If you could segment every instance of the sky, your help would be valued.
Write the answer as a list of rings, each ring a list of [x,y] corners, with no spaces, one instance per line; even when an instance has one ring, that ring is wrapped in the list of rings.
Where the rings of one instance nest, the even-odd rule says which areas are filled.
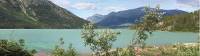
[[[49,0],[51,1],[59,6],[64,8],[68,10],[78,16],[85,19],[90,16],[95,15],[93,14],[98,14],[105,15],[111,12],[116,12],[125,10],[132,9],[145,6],[149,6],[153,8],[157,5],[159,4],[161,9],[171,10],[172,9],[177,9],[189,12],[196,11],[194,10],[200,9],[200,0]]]

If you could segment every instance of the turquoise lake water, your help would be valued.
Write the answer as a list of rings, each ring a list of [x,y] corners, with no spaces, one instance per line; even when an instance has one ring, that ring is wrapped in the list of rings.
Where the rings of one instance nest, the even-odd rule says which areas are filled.
[[[74,44],[73,45],[77,50],[78,51],[82,52],[89,51],[89,48],[84,46],[83,41],[81,38],[81,29],[1,29],[0,32],[0,39],[8,39],[12,40],[25,39],[25,40],[27,47],[27,48],[31,48],[36,49],[40,51],[46,51],[50,50],[55,47],[55,46],[58,42],[58,41],[61,37],[64,38],[66,49],[69,44],[70,43]],[[147,39],[146,43],[148,44],[146,45],[168,45],[178,43],[178,42],[185,43],[197,42],[198,40],[198,33],[188,32],[165,32],[157,31],[159,32],[154,32],[152,36],[151,37]],[[113,45],[115,48],[120,47],[126,47],[130,44],[131,40],[135,37],[134,30],[122,29],[114,29],[111,31],[114,31],[121,32],[121,33],[118,37],[116,41]],[[100,31],[100,30],[101,29],[97,30]]]

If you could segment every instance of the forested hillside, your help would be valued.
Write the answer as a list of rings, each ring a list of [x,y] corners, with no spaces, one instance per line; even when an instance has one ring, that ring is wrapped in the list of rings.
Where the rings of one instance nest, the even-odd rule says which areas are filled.
[[[163,21],[161,22],[163,23],[161,29],[163,30],[178,31],[189,31],[198,32],[199,30],[199,20],[200,16],[199,18],[200,14],[199,15],[200,11],[200,10],[197,10],[197,11],[189,13],[182,14],[173,16],[168,16],[164,17]]]

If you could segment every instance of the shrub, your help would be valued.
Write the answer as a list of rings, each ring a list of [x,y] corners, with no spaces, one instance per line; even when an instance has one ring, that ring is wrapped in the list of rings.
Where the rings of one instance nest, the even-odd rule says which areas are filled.
[[[177,44],[177,49],[176,53],[177,51],[177,56],[196,56],[200,55],[199,52],[200,51],[199,46],[195,46],[187,47],[183,45],[179,44],[178,46]]]
[[[29,51],[24,47],[25,45],[25,41],[22,39],[21,38],[18,42],[14,41],[4,40],[0,40],[0,56],[34,56],[32,55],[36,53],[36,50]]]
[[[160,56],[199,56],[199,46],[193,46],[187,47],[182,44],[177,44],[179,45],[175,45],[175,47],[167,47],[159,48],[160,52]]]
[[[56,45],[55,48],[52,53],[53,56],[77,56],[77,52],[76,52],[75,48],[72,47],[72,45],[71,43],[66,51],[63,47],[65,46],[63,46],[64,44],[63,38],[61,38],[59,42],[59,45]]]

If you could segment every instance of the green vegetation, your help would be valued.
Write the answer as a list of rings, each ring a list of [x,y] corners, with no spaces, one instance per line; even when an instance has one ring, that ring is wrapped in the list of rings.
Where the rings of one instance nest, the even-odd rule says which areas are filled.
[[[72,47],[72,45],[71,43],[66,51],[63,47],[65,46],[63,46],[64,44],[63,38],[61,38],[59,42],[60,42],[58,46],[57,44],[56,46],[52,53],[53,56],[78,56],[77,52],[76,52],[75,48]]]
[[[22,39],[21,38],[18,42],[14,41],[4,40],[0,40],[0,56],[35,56],[33,55],[37,53],[37,51],[35,50],[29,50],[24,47],[25,45],[25,41]],[[75,48],[72,47],[72,45],[71,43],[66,51],[63,47],[64,43],[64,42],[62,38],[61,37],[59,45],[56,45],[55,49],[52,51],[52,55],[55,56],[78,56],[78,54],[75,49]]]
[[[162,17],[162,13],[158,11],[160,10],[158,5],[155,9],[151,10],[147,7],[146,7],[145,11],[146,13],[143,18],[143,20],[136,25],[136,33],[137,37],[135,39],[135,43],[134,41],[133,45],[139,47],[144,47],[145,43],[144,42],[149,36],[150,34],[151,36],[152,32],[156,30],[159,26],[157,25],[160,20]]]
[[[163,13],[159,11],[159,6],[157,6],[156,9],[150,10],[147,6],[145,10],[146,13],[145,16],[144,16],[142,21],[137,24],[135,28],[137,30],[136,33],[137,37],[133,40],[135,40],[129,47],[125,48],[117,48],[113,50],[111,47],[112,47],[112,42],[114,42],[117,34],[111,34],[115,32],[106,33],[108,32],[104,31],[106,32],[99,32],[103,34],[100,34],[94,31],[95,28],[93,24],[87,24],[82,27],[84,28],[82,32],[82,33],[85,45],[90,47],[90,49],[95,53],[92,55],[97,56],[198,56],[199,48],[197,44],[197,46],[187,47],[183,45],[173,45],[176,47],[171,47],[167,46],[161,47],[155,48],[157,47],[150,48],[146,46],[145,45],[145,40],[148,39],[153,32],[154,31],[159,29],[164,26],[163,25],[159,23],[164,21],[160,20],[163,19]],[[101,37],[102,36],[104,37]]]
[[[160,30],[179,31],[191,31],[198,32],[199,30],[199,12],[200,10],[188,14],[184,14],[172,16],[166,16],[162,21],[161,19],[163,18],[163,14],[159,11],[159,6],[155,9],[151,10],[147,7],[145,10],[146,14],[144,15],[143,20],[136,25],[135,24],[136,34],[137,35],[135,39],[133,39],[134,41],[130,46],[122,48],[114,48],[112,47],[113,43],[117,40],[117,35],[121,34],[118,32],[114,32],[110,30],[105,30],[101,32],[97,31],[95,31],[95,26],[92,24],[86,24],[83,26],[82,35],[83,43],[91,49],[93,53],[92,55],[95,56],[147,56],[198,56],[199,54],[199,43],[197,46],[193,46],[187,47],[181,44],[176,45],[172,46],[158,47],[159,48],[145,46],[145,42],[150,36],[154,31],[160,29]],[[23,10],[25,8],[22,8],[16,4],[16,8],[5,3],[4,5],[0,5],[0,15],[4,15],[2,17],[0,16],[3,20],[0,20],[0,27],[6,25],[5,28],[16,28],[14,27],[21,28],[32,28],[32,26],[44,27],[45,28],[49,26],[51,28],[57,27],[61,28],[65,27],[66,28],[72,28],[83,25],[82,24],[82,23],[86,23],[85,21],[81,21],[81,19],[79,23],[79,18],[68,12],[63,11],[63,9],[59,8],[59,12],[65,12],[61,15],[59,14],[55,14],[53,13],[58,13],[56,9],[52,9],[55,8],[47,5],[39,5],[42,7],[39,7],[33,4],[30,4],[32,9],[28,10],[27,11],[33,11],[31,12],[24,13],[27,12]],[[33,56],[36,52],[36,50],[34,50],[30,51],[25,48],[25,41],[21,38],[18,42],[14,41],[4,40],[0,40],[0,56]],[[58,45],[56,45],[51,54],[53,56],[78,56],[76,49],[72,47],[72,44],[70,44],[67,50],[64,47],[64,42],[63,38],[61,38]],[[5,23],[6,19],[8,21],[14,21],[11,23]],[[10,24],[14,24],[14,26],[9,26]],[[13,8],[17,9],[13,12]],[[55,18],[59,18],[59,20],[55,20]],[[27,23],[28,21],[28,24],[26,25],[22,25]],[[43,26],[38,26],[38,24],[40,25],[41,24]],[[17,0],[14,2],[18,1],[17,3],[19,3],[19,1]],[[34,25],[28,26],[26,26],[32,24]],[[46,11],[45,9],[50,9]],[[37,14],[35,16],[34,13],[36,13]],[[53,15],[58,15],[56,16],[51,16]],[[23,5],[22,7],[26,5],[21,4]],[[68,17],[68,16],[72,16],[73,17]],[[6,2],[10,2],[12,1],[8,1]],[[48,3],[46,4],[50,4],[52,3]],[[4,6],[9,6],[7,7]],[[162,24],[159,23],[164,23]]]
[[[194,46],[186,46],[182,44],[177,44],[179,45],[173,45],[165,46],[155,47],[149,46],[145,48],[142,50],[140,55],[143,56],[199,56],[200,55],[199,50],[199,46],[198,45]]]
[[[200,16],[199,12],[200,14],[200,10],[197,11],[185,14],[182,14],[173,16],[169,16],[163,17],[165,18],[161,21],[163,22],[162,28],[160,28],[161,30],[176,31],[188,31],[195,32],[199,32],[199,17],[200,19],[199,14]]]
[[[133,45],[135,47],[142,47],[142,49],[140,48],[138,48],[142,50],[140,51],[136,51],[135,49],[135,55],[148,56],[197,56],[199,55],[198,51],[199,53],[199,44],[195,46],[190,46],[188,47],[182,44],[175,45],[172,47],[167,46],[155,48],[156,47],[150,48],[149,49],[146,45],[145,47],[145,43],[144,41],[149,37],[151,37],[148,35],[151,35],[153,31],[160,29],[164,26],[162,25],[166,26],[167,24],[167,22],[170,26],[173,25],[173,29],[171,30],[176,31],[198,31],[198,26],[199,16],[198,12],[196,12],[188,14],[183,14],[181,17],[180,15],[176,16],[167,16],[170,17],[166,19],[166,17],[161,21],[162,17],[163,19],[163,15],[160,11],[159,13],[159,7],[155,8],[157,9],[152,10],[148,10],[148,8],[146,8],[146,15],[144,16],[142,21],[138,23],[135,27],[137,36]],[[163,22],[165,23],[163,24],[159,24],[159,23]],[[181,26],[184,28],[179,28],[179,26]],[[171,20],[173,21],[168,21]]]
[[[111,50],[112,46],[112,42],[114,42],[116,40],[117,36],[119,33],[120,32],[113,32],[109,30],[108,30],[98,33],[94,31],[95,28],[93,24],[87,24],[83,26],[84,31],[83,29],[82,34],[82,38],[84,39],[84,43],[85,45],[90,47],[90,48],[94,53],[94,55],[99,56],[103,55],[105,56],[109,56],[112,55],[108,52]]]
[[[199,47],[200,49],[199,44],[196,46],[188,46],[190,47],[185,46],[182,44],[178,44],[177,46],[177,50],[175,50],[175,53],[178,53],[174,55],[179,56],[196,56],[200,55],[199,51],[200,53],[200,51]]]
[[[195,12],[181,14],[170,16],[162,16],[162,14],[164,15],[165,12],[159,13],[161,17],[160,18],[158,22],[154,19],[150,19],[153,21],[155,21],[157,26],[158,26],[160,27],[156,27],[150,26],[150,24],[145,26],[146,27],[150,27],[155,29],[152,30],[156,30],[169,31],[174,31],[189,32],[199,32],[199,27],[200,29],[199,24],[199,18],[200,18],[199,16],[200,10],[196,10],[198,11],[193,11]],[[144,26],[144,24],[142,24],[140,23],[144,21],[140,20],[142,21],[137,24],[129,27],[132,29],[134,29],[138,30],[138,27],[139,29],[142,25]],[[142,18],[145,22],[145,17],[148,17],[148,15],[146,15]],[[153,24],[155,23],[150,23]],[[159,16],[158,14],[157,16]]]
[[[113,51],[109,50],[110,51],[106,53],[110,54],[108,55],[103,54],[107,52],[101,52],[101,55],[92,55],[95,56],[135,56],[139,55],[144,56],[196,56],[200,55],[199,50],[200,52],[199,46],[200,44],[198,44],[194,46],[179,44],[175,45],[163,46],[157,47],[147,46],[139,51],[140,50],[134,50],[133,52],[133,49],[128,49],[132,47],[124,48],[117,48],[117,49]],[[18,42],[6,40],[0,40],[0,56],[33,56],[36,52],[37,54],[36,50],[29,50],[31,51],[27,50],[24,46],[25,46],[25,41],[22,39],[21,38]],[[53,56],[78,56],[78,54],[74,48],[73,49],[72,45],[71,43],[66,51],[63,47],[65,46],[63,46],[64,42],[62,38],[61,38],[59,42],[59,46],[58,44],[51,54]]]
[[[113,32],[109,30],[106,30],[102,32],[95,32],[94,30],[95,28],[93,24],[89,23],[90,24],[86,24],[82,27],[84,28],[82,32],[82,38],[84,39],[84,43],[85,45],[90,47],[90,48],[93,52],[93,54],[91,55],[96,56],[135,56],[133,49],[131,47],[125,48],[118,48],[114,49],[112,48],[112,44],[116,39],[118,34],[121,34],[118,32]]]
[[[21,38],[18,42],[14,41],[4,40],[0,40],[0,56],[33,56],[34,53],[36,53],[36,50],[32,50],[32,51],[27,50],[24,46],[25,46],[25,41],[22,39]]]

